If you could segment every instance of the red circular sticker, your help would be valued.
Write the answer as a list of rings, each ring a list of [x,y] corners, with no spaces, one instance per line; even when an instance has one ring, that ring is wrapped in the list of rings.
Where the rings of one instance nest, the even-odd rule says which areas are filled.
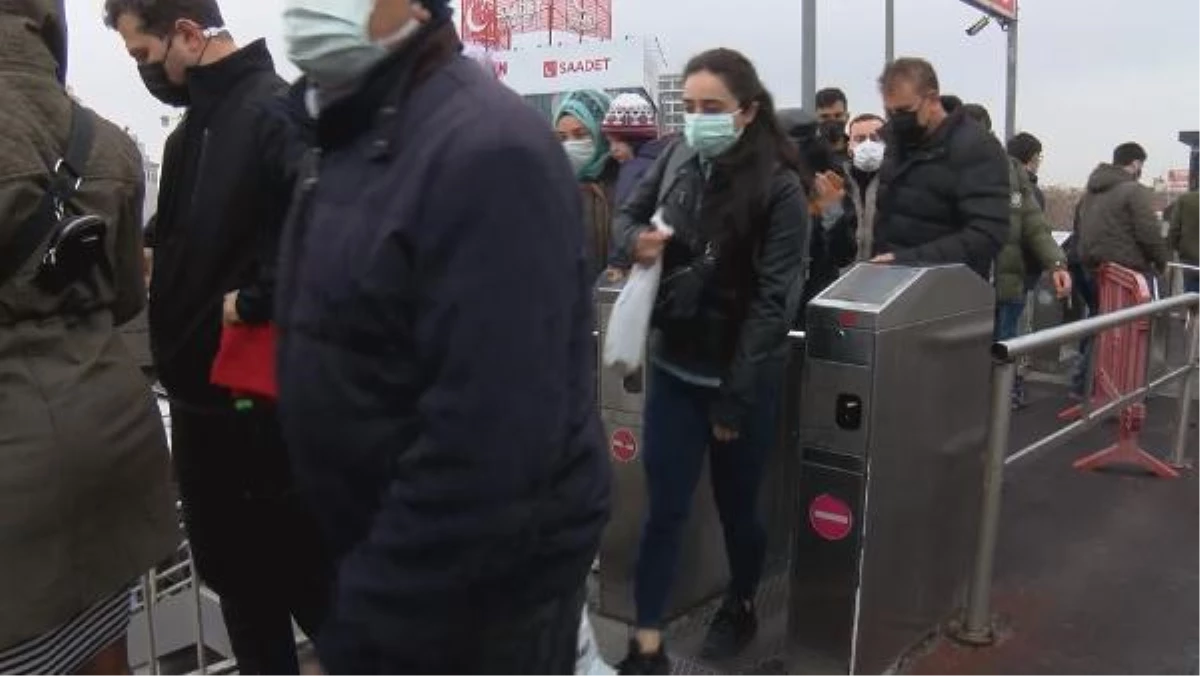
[[[612,437],[608,443],[608,450],[610,450],[614,459],[618,462],[632,462],[637,456],[637,438],[632,430],[626,429],[626,427],[622,427],[612,433]]]
[[[853,517],[849,506],[841,500],[828,494],[822,494],[814,499],[810,505],[808,512],[810,524],[817,535],[826,540],[837,541],[844,539],[850,534],[853,524]]]
[[[612,457],[619,462],[626,463],[630,462],[637,457],[638,450],[638,446],[636,437],[632,431],[626,428],[619,428],[613,432],[610,441],[610,450]]]

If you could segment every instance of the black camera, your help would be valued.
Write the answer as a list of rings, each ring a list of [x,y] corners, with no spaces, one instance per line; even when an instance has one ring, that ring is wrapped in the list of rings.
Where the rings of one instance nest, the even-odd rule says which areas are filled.
[[[840,122],[832,121],[822,123],[814,115],[800,108],[792,108],[779,111],[778,118],[786,133],[796,144],[807,168],[816,174],[838,169],[835,157],[835,151],[844,135],[844,127]]]

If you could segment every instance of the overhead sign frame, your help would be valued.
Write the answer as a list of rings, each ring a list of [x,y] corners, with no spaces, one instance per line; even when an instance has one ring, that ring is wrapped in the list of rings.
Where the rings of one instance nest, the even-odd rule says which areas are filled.
[[[996,19],[1007,21],[1018,21],[1018,0],[960,0],[963,2],[983,12]]]

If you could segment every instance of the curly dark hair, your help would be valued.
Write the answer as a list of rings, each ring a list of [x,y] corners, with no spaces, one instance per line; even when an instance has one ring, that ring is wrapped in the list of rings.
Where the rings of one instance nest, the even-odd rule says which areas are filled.
[[[177,20],[184,19],[192,21],[205,28],[220,28],[224,26],[224,20],[216,0],[106,0],[104,7],[104,23],[114,30],[120,17],[126,14],[132,14],[141,20],[143,31],[151,35],[164,36],[170,33]]]

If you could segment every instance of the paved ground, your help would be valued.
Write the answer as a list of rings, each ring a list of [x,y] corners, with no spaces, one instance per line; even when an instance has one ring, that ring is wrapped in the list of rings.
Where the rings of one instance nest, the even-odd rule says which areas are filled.
[[[915,660],[907,670],[913,673],[944,674],[1008,673],[1197,673],[1200,638],[1197,603],[1200,595],[1198,541],[1197,473],[1191,471],[1177,481],[1117,472],[1079,473],[1070,467],[1076,457],[1108,446],[1116,430],[1112,424],[1093,429],[1068,446],[1025,458],[1008,467],[994,600],[1004,628],[997,646],[975,650],[939,640],[932,652]],[[1014,445],[1024,445],[1058,426],[1054,416],[1062,402],[1057,390],[1036,390],[1037,401],[1014,424]],[[1163,457],[1169,448],[1176,418],[1173,400],[1152,401],[1143,447]],[[1189,441],[1193,461],[1198,443],[1194,426]]]
[[[1083,473],[1071,469],[1073,459],[1107,446],[1115,434],[1115,425],[1101,425],[1062,447],[1027,456],[1008,467],[993,599],[1001,623],[1000,641],[989,648],[967,648],[937,636],[902,664],[902,672],[918,674],[1046,673],[1198,673],[1200,625],[1197,613],[1200,515],[1195,471],[1173,481],[1117,472]],[[711,605],[683,619],[667,632],[677,673],[784,673],[782,660],[786,585],[781,576],[766,583],[759,602],[763,619],[760,637],[741,660],[729,665],[704,664],[695,658]],[[1014,417],[1013,451],[1060,427],[1054,415],[1067,403],[1059,387],[1033,386],[1031,407]],[[1173,400],[1158,399],[1151,403],[1143,447],[1165,457],[1172,437],[1176,410]],[[628,627],[597,617],[594,623],[603,654],[613,663],[625,654]],[[1198,443],[1194,426],[1188,443],[1194,461]]]

